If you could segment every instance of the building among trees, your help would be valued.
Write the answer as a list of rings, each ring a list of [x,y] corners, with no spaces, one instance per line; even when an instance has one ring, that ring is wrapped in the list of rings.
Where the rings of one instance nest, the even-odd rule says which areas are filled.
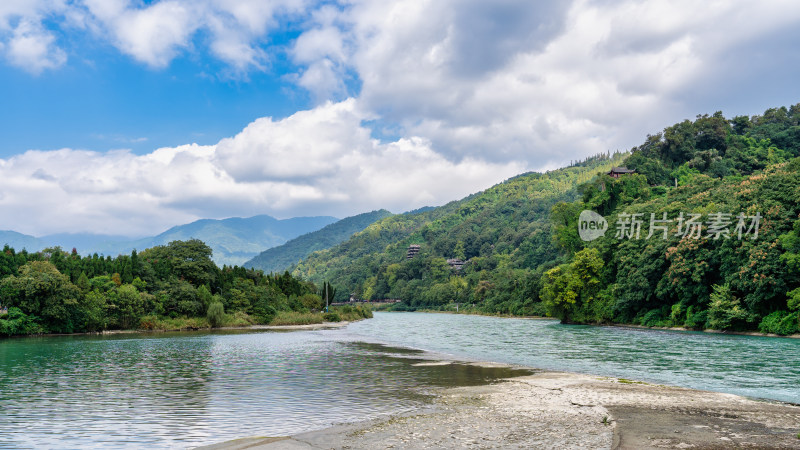
[[[409,245],[407,252],[407,259],[411,259],[418,254],[421,248],[421,246],[420,245],[412,244],[413,245]]]
[[[607,174],[612,177],[614,178],[618,178],[622,175],[626,175],[630,174],[635,173],[635,170],[631,170],[625,167],[613,167]]]

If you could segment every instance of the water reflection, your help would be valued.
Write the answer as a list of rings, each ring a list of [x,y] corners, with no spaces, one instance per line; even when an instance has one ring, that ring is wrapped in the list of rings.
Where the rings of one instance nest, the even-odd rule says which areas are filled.
[[[187,334],[140,336],[29,338],[0,341],[0,388],[0,447],[187,447],[250,435],[285,435],[324,427],[339,422],[354,421],[415,409],[427,402],[432,387],[480,384],[499,378],[531,373],[520,369],[478,367],[464,364],[426,365],[428,355],[416,350],[338,339],[342,334],[335,332]]]

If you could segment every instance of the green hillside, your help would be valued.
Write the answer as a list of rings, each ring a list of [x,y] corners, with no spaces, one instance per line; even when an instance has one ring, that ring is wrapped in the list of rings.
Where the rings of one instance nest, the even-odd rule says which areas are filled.
[[[680,326],[699,329],[750,330],[786,334],[797,332],[800,303],[800,157],[800,104],[791,107],[770,109],[760,116],[726,119],[719,113],[679,123],[646,140],[626,162],[640,173],[617,180],[604,176],[582,187],[582,200],[556,207],[563,224],[555,231],[560,245],[572,255],[569,262],[544,273],[540,295],[548,313],[569,322],[620,322],[654,326]],[[604,237],[586,244],[578,238],[577,223],[580,210],[595,210],[607,218],[610,228]],[[629,231],[634,215],[644,220],[639,240],[618,232]],[[651,215],[663,221],[649,240]],[[692,214],[696,215],[700,229],[686,225]]]
[[[244,267],[262,270],[265,273],[281,273],[288,269],[313,252],[330,248],[350,238],[353,234],[362,230],[376,221],[392,215],[388,210],[378,210],[346,218],[326,226],[321,229],[302,235],[283,244],[266,250],[243,264]]]
[[[294,273],[312,280],[332,280],[344,296],[351,292],[361,299],[402,298],[401,308],[462,309],[490,313],[550,315],[572,323],[632,323],[650,326],[681,326],[700,329],[751,330],[787,334],[797,332],[800,297],[800,159],[800,104],[789,108],[773,108],[758,116],[726,118],[720,113],[681,122],[649,137],[629,154],[599,155],[577,165],[543,174],[523,174],[473,196],[418,215],[388,218],[376,223],[337,247],[310,256],[298,265]],[[607,218],[608,229],[602,238],[587,243],[579,238],[578,219],[582,210],[592,210]],[[666,212],[666,238],[649,236],[650,214],[662,220]],[[618,233],[632,217],[642,222],[638,240]],[[685,220],[694,216],[700,224],[698,240],[685,233]],[[610,167],[624,165],[637,171],[614,179],[606,174]],[[420,253],[412,259],[405,259],[410,244],[421,245]],[[462,268],[447,263],[452,257],[467,261]],[[755,216],[760,220],[759,235],[753,239]]]
[[[550,231],[549,210],[556,202],[577,199],[576,186],[622,162],[626,154],[617,153],[612,155],[602,154],[570,167],[542,174],[534,173],[523,174],[467,198],[415,214],[397,215],[378,221],[340,245],[312,255],[297,266],[294,273],[311,280],[333,280],[339,287],[340,300],[353,293],[359,298],[371,299],[390,298],[407,299],[409,306],[440,305],[465,297],[471,282],[450,269],[446,261],[450,258],[470,259],[468,271],[485,271],[495,290],[480,293],[482,301],[502,303],[510,301],[510,291],[502,286],[524,283],[529,272],[543,263],[559,258],[559,252],[554,246]],[[421,245],[421,253],[411,260],[406,259],[407,247],[412,244]],[[513,309],[520,313],[526,312],[520,304]]]

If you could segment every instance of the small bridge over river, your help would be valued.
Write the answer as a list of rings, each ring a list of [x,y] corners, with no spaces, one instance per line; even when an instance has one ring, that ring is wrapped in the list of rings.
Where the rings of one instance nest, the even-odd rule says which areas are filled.
[[[329,304],[332,306],[342,306],[349,305],[353,306],[358,305],[379,305],[399,303],[403,301],[400,299],[393,299],[371,300],[373,301],[367,300],[351,299],[350,301],[344,302],[336,302]]]

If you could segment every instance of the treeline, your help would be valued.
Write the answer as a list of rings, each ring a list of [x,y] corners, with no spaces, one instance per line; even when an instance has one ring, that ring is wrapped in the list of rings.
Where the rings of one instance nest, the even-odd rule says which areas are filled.
[[[268,323],[283,312],[309,313],[324,308],[324,303],[315,285],[292,276],[288,273],[266,275],[262,272],[238,267],[216,266],[211,259],[212,250],[200,240],[179,241],[114,258],[95,255],[82,257],[74,250],[68,253],[56,248],[34,253],[18,252],[6,245],[0,254],[0,304],[6,313],[0,316],[0,335],[89,332],[115,329],[201,328],[210,326],[260,324]]]
[[[696,329],[753,330],[783,334],[795,333],[798,327],[800,228],[800,161],[800,105],[767,110],[763,115],[728,119],[718,112],[668,127],[628,153],[601,154],[556,171],[521,175],[480,193],[412,218],[393,217],[379,221],[340,246],[314,254],[300,264],[293,273],[314,280],[333,278],[362,299],[403,298],[400,309],[456,309],[496,314],[550,315],[571,323],[632,323],[650,326],[682,326]],[[578,218],[582,210],[592,210],[606,217],[609,229],[602,238],[586,243],[578,235]],[[677,235],[680,214],[700,214],[701,239]],[[618,223],[637,213],[642,221],[640,239],[616,238]],[[667,239],[648,238],[651,213],[660,220],[667,212]],[[758,238],[752,239],[752,231],[741,239],[735,233],[740,213],[748,228],[756,214],[761,216]],[[727,238],[707,238],[712,216],[729,220]],[[613,178],[605,174],[615,165],[637,170],[635,174]],[[411,260],[404,257],[410,244],[421,245],[420,253]],[[460,269],[446,261],[455,257],[468,262]]]

